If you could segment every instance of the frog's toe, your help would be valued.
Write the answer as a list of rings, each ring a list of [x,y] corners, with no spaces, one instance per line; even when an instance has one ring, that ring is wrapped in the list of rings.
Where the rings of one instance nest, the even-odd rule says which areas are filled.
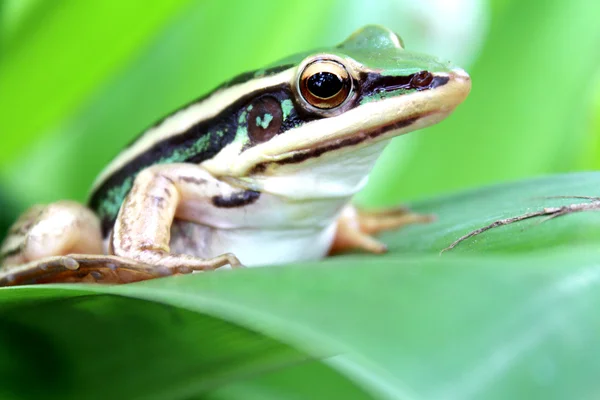
[[[330,250],[330,254],[334,254],[358,249],[372,253],[380,254],[386,252],[387,248],[385,244],[371,236],[380,232],[399,228],[406,225],[417,223],[427,223],[435,220],[435,216],[415,213],[404,207],[398,207],[390,209],[371,211],[360,210],[350,205],[345,208],[338,219],[336,234],[332,246]]]
[[[376,234],[381,232],[400,228],[407,225],[433,222],[437,218],[433,214],[422,214],[416,213],[405,207],[400,207],[387,210],[366,211],[362,210],[357,210],[357,218],[361,231],[370,234]]]

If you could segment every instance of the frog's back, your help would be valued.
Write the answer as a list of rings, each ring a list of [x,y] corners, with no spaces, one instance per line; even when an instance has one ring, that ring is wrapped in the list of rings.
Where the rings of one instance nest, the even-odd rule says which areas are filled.
[[[104,235],[108,233],[114,222],[124,199],[129,192],[138,173],[149,166],[170,163],[200,163],[213,157],[238,136],[246,104],[262,90],[266,81],[272,80],[275,75],[292,67],[286,64],[271,68],[244,73],[221,85],[211,92],[162,119],[141,134],[124,149],[104,170],[96,180],[90,195],[89,206],[101,218]],[[281,96],[290,96],[285,93]]]

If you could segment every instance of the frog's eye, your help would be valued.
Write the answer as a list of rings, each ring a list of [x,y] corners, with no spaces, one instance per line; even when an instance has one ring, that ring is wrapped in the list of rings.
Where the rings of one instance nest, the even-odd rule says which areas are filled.
[[[307,65],[301,74],[299,84],[302,97],[312,106],[321,109],[332,109],[340,105],[349,97],[352,87],[352,80],[348,72],[344,66],[337,62],[329,60],[317,60]]]

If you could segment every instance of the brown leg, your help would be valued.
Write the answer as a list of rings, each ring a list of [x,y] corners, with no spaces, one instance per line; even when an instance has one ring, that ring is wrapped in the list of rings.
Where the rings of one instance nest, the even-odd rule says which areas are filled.
[[[434,216],[414,213],[406,208],[401,207],[392,209],[377,211],[364,211],[356,209],[354,206],[350,205],[344,208],[337,222],[337,229],[335,238],[332,246],[330,250],[330,254],[334,254],[359,249],[369,252],[379,254],[383,253],[387,251],[387,246],[371,236],[380,232],[399,228],[406,225],[417,223],[426,223],[435,220]]]
[[[233,268],[241,265],[238,259],[232,254],[226,254],[210,259],[205,259],[183,254],[171,254],[169,245],[171,226],[180,205],[187,200],[209,201],[212,196],[234,190],[217,181],[207,172],[198,166],[190,164],[169,164],[151,167],[143,171],[136,177],[133,187],[123,203],[116,221],[111,242],[111,252],[118,256],[134,260],[143,264],[162,266],[178,270],[211,270],[230,264]]]
[[[50,257],[30,263],[12,267],[0,272],[0,287],[33,284],[58,283],[75,283],[80,282],[110,284],[121,284],[135,282],[173,275],[187,274],[197,270],[202,270],[206,268],[199,268],[153,265],[145,264],[121,257],[115,256],[76,254],[71,255]]]

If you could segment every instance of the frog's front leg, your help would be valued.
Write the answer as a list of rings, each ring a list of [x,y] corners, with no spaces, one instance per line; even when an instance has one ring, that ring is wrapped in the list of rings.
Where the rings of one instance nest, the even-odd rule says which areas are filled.
[[[191,204],[209,204],[215,196],[234,196],[239,192],[244,192],[216,179],[200,166],[192,164],[162,164],[147,168],[137,175],[132,188],[121,207],[109,243],[109,251],[118,256],[132,259],[145,264],[159,265],[179,271],[213,269],[229,264],[233,267],[241,264],[233,254],[228,253],[209,259],[205,259],[183,254],[171,254],[169,245],[172,222],[176,216],[185,219],[189,218]]]
[[[343,209],[341,214],[337,221],[337,225],[336,234],[329,254],[335,254],[357,249],[378,254],[386,252],[387,248],[385,244],[371,236],[383,231],[399,228],[406,225],[417,223],[425,223],[433,221],[436,218],[432,215],[421,214],[415,213],[404,207],[375,211],[371,211],[361,210],[352,205],[348,205]]]

